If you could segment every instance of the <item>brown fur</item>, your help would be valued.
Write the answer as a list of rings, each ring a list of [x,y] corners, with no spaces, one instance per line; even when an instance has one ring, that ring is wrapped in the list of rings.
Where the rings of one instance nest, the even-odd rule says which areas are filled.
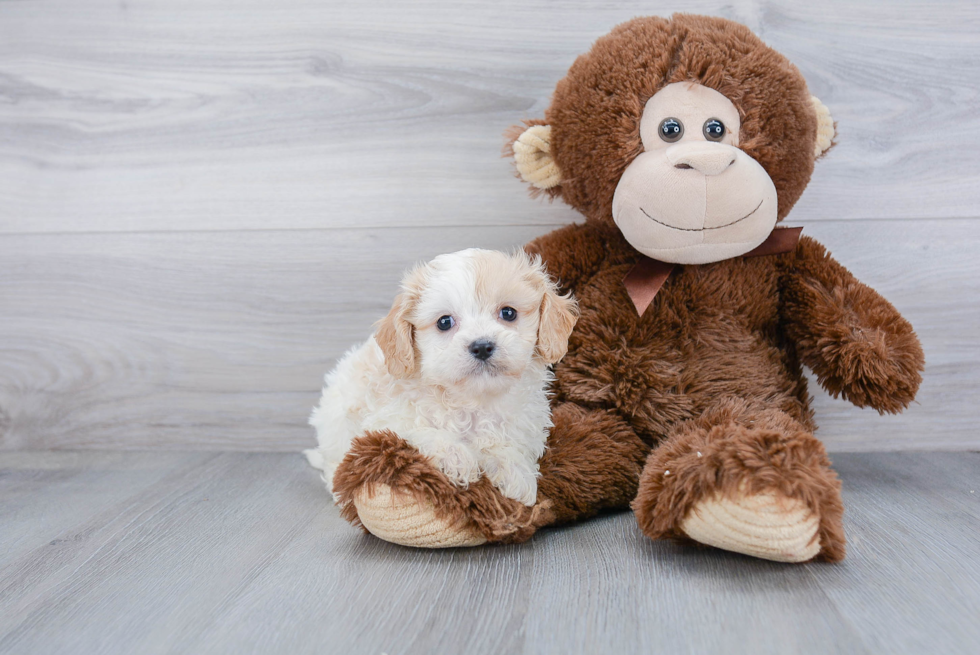
[[[841,396],[860,407],[873,407],[881,413],[898,413],[911,403],[922,380],[920,372],[924,367],[924,357],[911,324],[899,315],[892,305],[858,281],[845,268],[822,265],[829,257],[824,247],[811,239],[800,244],[806,255],[796,261],[794,274],[786,277],[782,292],[788,337],[795,342],[803,362],[814,371],[821,385],[835,397]]]
[[[846,394],[882,411],[895,411],[912,397],[919,384],[923,354],[908,323],[879,295],[855,279],[814,241],[804,236],[795,252],[778,256],[738,258],[701,266],[678,266],[642,317],[637,315],[621,281],[639,256],[611,224],[590,223],[562,228],[526,246],[529,251],[543,256],[551,271],[575,291],[582,315],[570,340],[568,354],[556,368],[555,426],[542,467],[539,495],[554,500],[557,521],[589,516],[604,507],[624,507],[631,488],[640,489],[633,505],[642,529],[653,538],[682,536],[677,526],[697,500],[718,493],[732,493],[744,483],[752,491],[776,490],[805,502],[820,515],[821,558],[838,561],[844,552],[839,486],[820,443],[812,436],[815,426],[800,358],[819,372],[832,393],[839,380],[847,380]],[[819,280],[844,305],[807,305],[799,300],[800,289],[812,290]],[[842,333],[840,322],[824,323],[833,306],[850,317],[849,332]],[[642,461],[653,446],[643,477],[634,477],[635,461]],[[672,471],[669,488],[662,479],[662,471]],[[577,412],[576,420],[562,421],[563,415]],[[689,457],[692,450],[702,450],[703,458]]]
[[[551,510],[554,522],[566,522],[591,516],[602,510],[626,507],[636,494],[638,482],[649,448],[621,416],[611,410],[592,410],[573,403],[561,403],[553,408],[554,435],[561,435],[558,439],[552,438],[540,462],[539,498],[551,499]]]
[[[804,80],[795,67],[742,26],[721,19],[681,15],[671,19],[641,18],[620,25],[579,58],[557,87],[545,121],[552,129],[551,150],[563,174],[560,187],[550,191],[586,215],[586,224],[561,228],[530,243],[525,250],[540,255],[564,292],[574,292],[581,312],[564,357],[555,367],[553,428],[541,466],[539,504],[549,503],[547,512],[530,521],[524,508],[512,508],[521,540],[541,524],[585,518],[605,508],[633,507],[641,528],[652,538],[683,537],[679,525],[697,501],[719,494],[774,492],[800,500],[819,515],[820,557],[833,561],[844,557],[840,485],[818,440],[802,365],[810,366],[828,392],[883,412],[895,412],[911,403],[920,384],[924,358],[912,328],[891,305],[831,258],[820,244],[804,236],[793,253],[676,267],[644,314],[638,316],[622,282],[639,257],[610,219],[613,193],[623,171],[641,150],[639,120],[646,100],[668,83],[692,80],[719,91],[734,103],[741,113],[741,147],[764,167],[777,187],[781,220],[798,199],[812,174],[816,119]],[[374,462],[385,470],[405,471],[389,478],[453,515],[472,516],[474,524],[495,525],[508,510],[479,494],[497,495],[492,488],[474,486],[464,494],[444,485],[433,471],[405,453],[404,466]],[[371,467],[370,453],[361,449],[358,466]]]

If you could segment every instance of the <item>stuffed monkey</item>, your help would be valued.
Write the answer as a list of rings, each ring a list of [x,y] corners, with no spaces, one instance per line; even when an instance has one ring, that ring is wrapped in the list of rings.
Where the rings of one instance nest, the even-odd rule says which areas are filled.
[[[529,509],[500,496],[484,479],[464,490],[453,486],[418,453],[392,433],[368,434],[357,441],[334,479],[345,516],[388,540],[419,546],[473,545],[490,541],[522,541],[544,525],[585,519],[603,510],[632,507],[642,531],[652,539],[677,538],[777,561],[840,560],[845,552],[840,484],[818,439],[803,367],[808,366],[828,393],[883,413],[899,412],[915,398],[924,365],[923,352],[911,325],[887,301],[833,260],[822,245],[792,229],[778,227],[805,189],[817,160],[833,145],[834,124],[827,109],[809,91],[798,69],[741,25],[719,18],[676,14],[673,18],[637,18],[617,27],[576,60],[557,87],[544,117],[512,131],[510,145],[520,177],[537,193],[560,199],[581,212],[586,221],[551,232],[526,246],[579,302],[581,313],[563,360],[554,367],[553,428],[540,468],[537,506]]]

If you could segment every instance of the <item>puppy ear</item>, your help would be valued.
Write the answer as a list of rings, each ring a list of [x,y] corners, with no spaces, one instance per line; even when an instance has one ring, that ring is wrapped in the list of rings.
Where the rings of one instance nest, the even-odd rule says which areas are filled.
[[[417,270],[408,275],[402,285],[403,289],[396,297],[387,316],[378,323],[375,338],[384,355],[386,366],[390,374],[397,378],[408,378],[416,371],[416,362],[414,336],[414,327],[408,319],[414,308],[419,295],[420,284],[420,271]]]
[[[408,378],[415,370],[414,327],[407,319],[412,307],[412,301],[408,294],[403,292],[397,296],[388,314],[379,324],[374,338],[384,354],[385,363],[391,375],[398,378]]]
[[[561,360],[567,352],[568,340],[579,316],[578,304],[570,294],[563,296],[558,294],[554,284],[546,278],[546,290],[541,303],[538,333],[537,349],[543,360],[549,364],[554,364]]]

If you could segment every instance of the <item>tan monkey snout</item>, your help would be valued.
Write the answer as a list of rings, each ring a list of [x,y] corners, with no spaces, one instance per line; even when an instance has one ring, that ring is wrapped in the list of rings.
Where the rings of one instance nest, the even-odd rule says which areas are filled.
[[[704,142],[687,142],[668,147],[665,153],[668,160],[676,169],[693,169],[707,176],[719,175],[735,163],[737,155],[734,147],[723,144]]]

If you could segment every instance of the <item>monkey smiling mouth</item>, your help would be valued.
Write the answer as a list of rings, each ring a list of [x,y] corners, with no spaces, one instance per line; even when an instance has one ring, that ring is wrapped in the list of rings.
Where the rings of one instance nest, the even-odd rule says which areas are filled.
[[[697,229],[689,228],[682,228],[673,226],[656,219],[651,216],[641,207],[640,208],[641,212],[651,220],[668,228],[680,231],[699,232],[720,229],[734,225],[746,219],[756,212],[760,208],[764,201],[763,198],[757,206],[757,207],[743,217],[723,225],[709,227],[705,227]]]

